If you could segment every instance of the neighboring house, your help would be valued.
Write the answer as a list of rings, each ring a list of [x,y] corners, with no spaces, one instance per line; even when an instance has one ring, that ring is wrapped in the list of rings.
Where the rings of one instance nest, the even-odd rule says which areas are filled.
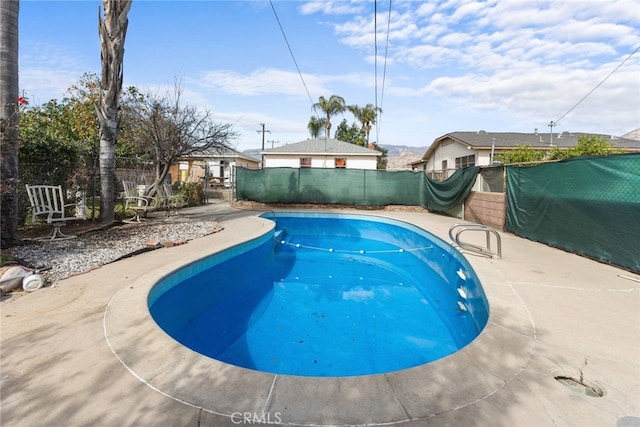
[[[434,140],[421,159],[409,164],[414,171],[424,171],[436,179],[443,179],[450,175],[457,169],[467,166],[483,166],[492,164],[496,154],[522,146],[530,145],[533,149],[548,150],[553,147],[568,148],[575,146],[578,142],[578,137],[584,135],[594,135],[589,133],[572,133],[566,132],[550,134],[537,133],[489,132],[483,130],[475,132],[454,132],[446,134]],[[613,137],[606,135],[596,135],[605,137],[614,148],[624,149],[629,152],[640,152],[640,141],[619,137]]]
[[[261,151],[265,168],[285,167],[298,168],[334,168],[357,169],[376,169],[378,156],[383,155],[378,151],[330,138],[316,138]]]
[[[234,178],[232,172],[235,167],[241,167],[257,169],[260,165],[260,160],[232,149],[222,150],[205,150],[180,159],[177,163],[170,168],[171,181],[196,182],[205,179],[211,184],[223,184],[227,186],[233,183]]]

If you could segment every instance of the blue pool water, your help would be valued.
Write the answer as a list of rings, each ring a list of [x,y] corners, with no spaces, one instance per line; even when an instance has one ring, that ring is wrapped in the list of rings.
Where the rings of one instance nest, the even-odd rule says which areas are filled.
[[[276,221],[275,230],[262,237],[219,253],[174,273],[156,284],[149,294],[149,308],[154,319],[168,334],[186,346],[202,354],[230,364],[273,373],[308,376],[348,376],[374,374],[409,368],[436,360],[459,350],[478,336],[487,322],[489,307],[480,283],[467,261],[450,245],[420,228],[395,220],[366,215],[303,213],[278,213],[262,216]]]

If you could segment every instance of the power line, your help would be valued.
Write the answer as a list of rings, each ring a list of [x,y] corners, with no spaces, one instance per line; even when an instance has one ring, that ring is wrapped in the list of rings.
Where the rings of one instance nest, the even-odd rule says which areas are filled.
[[[378,56],[377,51],[377,0],[374,0],[374,80],[375,92],[374,97],[376,112],[378,105],[378,85],[377,68],[378,70],[377,61]]]
[[[383,101],[384,97],[384,92],[386,77],[386,70],[388,54],[389,41],[390,31],[390,25],[392,5],[392,0],[389,0],[389,5],[387,21],[387,30],[386,37],[385,52],[383,72],[382,83],[382,90],[381,95],[380,108],[382,108]]]
[[[551,122],[550,126],[553,130],[553,126],[557,125],[557,123],[574,109],[603,84],[608,78],[612,75],[621,67],[636,53],[640,50],[640,46],[639,46],[630,54],[612,71],[601,81],[588,93],[582,98],[565,113],[561,117],[556,120]]]
[[[296,68],[301,79],[303,85],[310,101],[315,114],[318,116],[317,112],[314,106],[314,102],[310,94],[302,74],[295,57],[284,30],[274,6],[272,0],[269,0],[271,7],[284,39],[289,51]]]
[[[382,110],[382,106],[384,98],[384,91],[386,79],[386,69],[387,63],[389,42],[390,28],[391,13],[392,7],[392,0],[389,0],[389,6],[387,20],[387,28],[385,48],[384,64],[383,69],[382,84],[380,104],[380,110]],[[379,142],[380,124],[381,118],[376,107],[376,115],[377,119],[376,124],[376,142]]]

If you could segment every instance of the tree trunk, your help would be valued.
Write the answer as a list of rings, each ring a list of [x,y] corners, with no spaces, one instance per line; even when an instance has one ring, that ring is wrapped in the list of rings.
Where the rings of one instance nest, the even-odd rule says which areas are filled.
[[[157,194],[159,185],[161,185],[167,175],[168,169],[163,164],[160,155],[156,147],[156,152],[154,164],[154,182],[147,186],[146,195],[153,196]]]
[[[156,176],[154,181],[149,187],[150,191],[157,192],[157,188],[161,186],[164,182],[168,175],[170,167],[170,165],[166,164],[161,165],[158,163],[159,166],[156,169]]]
[[[118,124],[118,109],[123,77],[123,67],[124,45],[128,23],[127,15],[131,5],[131,0],[102,0],[104,8],[105,21],[99,16],[99,31],[101,42],[101,57],[102,73],[100,89],[100,102],[97,108],[97,113],[100,124],[100,173],[101,183],[100,216],[101,224],[110,224],[114,221],[115,201],[115,146],[117,138]]]
[[[17,233],[18,215],[18,125],[19,110],[18,99],[19,95],[18,54],[19,49],[18,30],[19,0],[0,0],[0,157],[0,221],[1,247],[5,248],[19,241]]]

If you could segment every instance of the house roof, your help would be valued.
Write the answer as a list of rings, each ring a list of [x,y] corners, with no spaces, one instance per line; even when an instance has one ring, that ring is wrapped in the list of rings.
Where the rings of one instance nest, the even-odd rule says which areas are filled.
[[[504,132],[489,132],[481,130],[482,131],[469,131],[465,132],[459,131],[448,133],[440,137],[436,138],[427,150],[420,161],[413,163],[418,163],[427,159],[431,156],[432,152],[446,140],[450,139],[477,150],[490,150],[493,144],[496,149],[514,148],[518,146],[524,146],[529,145],[533,148],[542,149],[549,149],[552,143],[554,147],[565,148],[569,148],[575,146],[578,142],[578,137],[593,135],[604,137],[615,148],[622,148],[634,151],[640,151],[640,141],[621,137],[617,137],[590,133],[569,133],[571,132],[553,133],[552,142],[551,137],[549,133],[526,133]]]
[[[211,149],[202,150],[194,153],[186,157],[193,158],[211,159],[230,158],[237,158],[259,163],[261,160],[240,152],[231,148],[209,148]]]
[[[274,148],[262,151],[264,155],[273,154],[308,155],[317,154],[324,155],[328,154],[337,155],[352,155],[379,156],[383,154],[378,151],[367,148],[350,143],[330,138],[312,138],[297,143],[289,144]]]

